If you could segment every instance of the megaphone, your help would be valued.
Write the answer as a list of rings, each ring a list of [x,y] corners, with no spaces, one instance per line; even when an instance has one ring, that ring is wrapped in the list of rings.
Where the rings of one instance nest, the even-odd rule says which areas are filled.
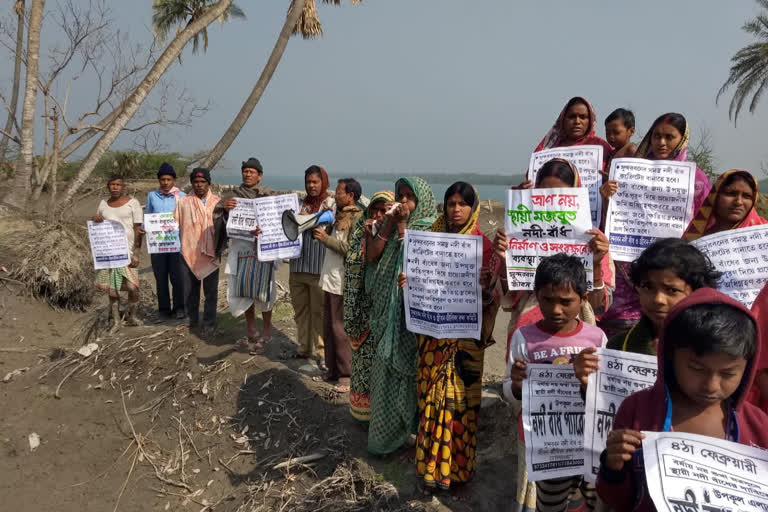
[[[326,210],[314,214],[302,215],[298,215],[292,210],[285,210],[282,215],[282,224],[283,230],[287,238],[291,241],[297,240],[299,235],[305,231],[319,226],[333,224],[334,220],[334,215],[332,211]]]

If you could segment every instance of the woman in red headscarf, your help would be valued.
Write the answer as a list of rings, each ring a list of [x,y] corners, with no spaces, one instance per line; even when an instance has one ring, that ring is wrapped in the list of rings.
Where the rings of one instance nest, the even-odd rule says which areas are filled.
[[[603,167],[613,150],[607,141],[595,135],[596,125],[596,114],[590,103],[584,97],[573,97],[566,104],[552,127],[536,147],[535,152],[558,147],[565,147],[581,145],[599,145],[603,147]]]

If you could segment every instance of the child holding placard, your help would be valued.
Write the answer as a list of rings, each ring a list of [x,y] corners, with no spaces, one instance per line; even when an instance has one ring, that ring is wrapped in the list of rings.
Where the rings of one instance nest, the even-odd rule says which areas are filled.
[[[521,327],[514,332],[510,342],[507,368],[503,383],[504,398],[520,400],[528,362],[535,363],[569,364],[574,356],[584,349],[604,346],[607,341],[604,333],[598,328],[579,319],[579,313],[586,299],[587,289],[586,271],[579,258],[563,254],[541,259],[535,275],[534,290],[543,318],[540,322]],[[536,482],[535,491],[533,483],[528,482],[523,441],[522,421],[518,421],[518,487],[517,504],[520,510],[530,510],[532,497],[536,496],[536,510],[563,511],[573,490],[580,489],[586,501],[587,510],[593,510],[596,497],[594,485],[586,483],[581,476],[561,478]]]
[[[643,430],[657,432],[687,432],[764,448],[768,447],[767,415],[745,400],[747,391],[754,380],[760,351],[757,319],[744,305],[713,289],[703,288],[692,293],[668,314],[658,346],[658,377],[653,387],[630,395],[620,406],[615,418],[613,431],[608,436],[606,449],[602,454],[597,486],[601,499],[618,511],[656,511],[646,487],[642,451]]]

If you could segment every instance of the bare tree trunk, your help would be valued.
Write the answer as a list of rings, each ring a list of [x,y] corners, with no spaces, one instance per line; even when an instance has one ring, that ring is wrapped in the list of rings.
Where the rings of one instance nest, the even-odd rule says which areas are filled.
[[[91,149],[82,164],[80,169],[65,193],[58,206],[59,212],[71,201],[74,195],[90,175],[100,159],[135,113],[164,73],[180,54],[189,40],[223,14],[231,6],[232,0],[221,0],[207,9],[205,13],[178,33],[161,55],[139,85],[126,100],[122,110],[100,138]]]
[[[20,138],[21,142],[20,153],[15,172],[10,188],[3,200],[6,204],[17,207],[22,207],[27,201],[30,188],[30,179],[32,175],[34,161],[34,120],[37,96],[40,36],[45,0],[32,0],[29,23],[27,45],[27,57],[25,87],[25,97],[23,105],[22,123]]]
[[[16,113],[20,86],[22,57],[24,38],[24,0],[19,0],[14,7],[18,15],[18,19],[15,55],[13,83],[8,118],[5,127],[5,132],[11,134],[15,123]],[[5,159],[9,137],[3,135],[0,141],[0,162]]]
[[[287,45],[289,39],[302,13],[306,0],[294,0],[271,54],[262,72],[253,89],[230,126],[205,159],[202,166],[211,170],[218,163],[237,137],[252,113],[269,83],[279,63]]]
[[[48,209],[51,217],[55,217],[55,208],[54,208],[57,190],[57,172],[59,161],[59,148],[60,144],[59,139],[59,121],[58,114],[56,111],[53,122],[54,124],[54,143],[52,159],[49,169],[50,190],[49,207]]]

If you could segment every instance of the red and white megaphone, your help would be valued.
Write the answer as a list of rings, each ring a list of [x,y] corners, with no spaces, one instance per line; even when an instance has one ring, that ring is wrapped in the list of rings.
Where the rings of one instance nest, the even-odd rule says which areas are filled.
[[[291,241],[297,240],[299,235],[305,231],[320,226],[333,224],[335,219],[332,210],[325,210],[314,214],[302,215],[298,215],[292,210],[285,210],[282,215],[282,224],[283,230],[287,238]]]

